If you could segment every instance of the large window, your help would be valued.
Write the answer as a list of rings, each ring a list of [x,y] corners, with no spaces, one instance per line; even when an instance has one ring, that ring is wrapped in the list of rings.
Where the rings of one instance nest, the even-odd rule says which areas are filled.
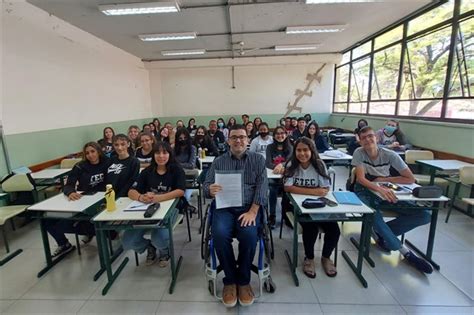
[[[474,120],[474,11],[468,0],[451,0],[441,2],[438,6],[403,21],[377,36],[369,38],[361,44],[350,48],[344,52],[342,64],[336,67],[334,106],[334,112],[361,113],[372,115],[384,115],[425,119],[436,119],[465,122]]]

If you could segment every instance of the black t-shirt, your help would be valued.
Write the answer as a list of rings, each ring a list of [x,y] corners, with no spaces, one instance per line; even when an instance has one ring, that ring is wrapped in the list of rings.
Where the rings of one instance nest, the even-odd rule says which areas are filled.
[[[106,156],[110,157],[111,153],[114,151],[113,144],[112,142],[108,142],[104,139],[99,139],[101,140],[98,140],[99,145],[101,146],[102,150]]]
[[[135,156],[139,161],[141,163],[151,163],[152,157],[153,157],[152,154],[153,151],[151,151],[147,154],[143,154],[143,152],[142,148],[138,148],[136,151]]]
[[[185,173],[182,167],[178,165],[171,165],[169,170],[163,175],[158,174],[156,170],[156,166],[150,166],[144,169],[140,174],[137,181],[131,187],[139,192],[139,193],[144,194],[148,192],[152,192],[157,194],[161,194],[165,193],[170,192],[177,189],[185,190]]]
[[[133,183],[137,180],[139,174],[140,166],[139,160],[134,157],[130,156],[123,160],[118,159],[118,157],[111,158],[111,165],[108,167],[106,177],[106,183],[112,185],[117,197],[125,197],[128,195],[128,191],[131,187]]]
[[[80,191],[90,192],[105,191],[105,174],[107,173],[107,169],[110,164],[110,160],[107,158],[102,158],[98,164],[92,164],[87,161],[82,161],[76,164],[68,175],[67,182],[63,189],[64,194],[67,196],[73,192]]]

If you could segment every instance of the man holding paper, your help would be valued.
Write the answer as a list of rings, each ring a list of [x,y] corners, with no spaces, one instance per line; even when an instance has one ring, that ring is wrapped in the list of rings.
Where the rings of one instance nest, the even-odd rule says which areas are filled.
[[[215,159],[208,172],[204,185],[204,192],[207,197],[216,198],[216,209],[213,213],[212,228],[214,243],[218,258],[224,270],[224,276],[223,302],[225,306],[232,307],[236,305],[238,299],[241,305],[245,306],[253,303],[254,295],[250,285],[251,267],[256,249],[258,226],[260,222],[261,211],[260,207],[267,204],[267,196],[268,184],[266,176],[265,159],[259,154],[247,151],[248,138],[244,125],[234,125],[229,132],[228,143],[230,147],[229,151]],[[234,254],[232,244],[233,237],[236,237],[239,242],[237,264]]]

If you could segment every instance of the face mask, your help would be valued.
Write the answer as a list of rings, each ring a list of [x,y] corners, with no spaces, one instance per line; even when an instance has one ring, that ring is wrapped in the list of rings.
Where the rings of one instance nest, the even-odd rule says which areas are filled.
[[[224,127],[224,123],[220,122],[219,121],[218,126],[219,128],[223,128]]]
[[[267,137],[269,133],[267,132],[259,132],[259,135],[263,138]]]
[[[181,145],[185,145],[187,142],[187,140],[178,140],[178,143]]]
[[[361,128],[368,126],[364,123],[360,123],[362,124],[359,124],[359,129],[363,129]]]
[[[384,128],[384,129],[386,133],[386,134],[391,135],[397,130],[397,127],[386,125]]]
[[[274,143],[276,143],[276,145],[281,146],[283,146],[285,142],[285,140],[281,142],[276,140],[275,138]]]
[[[201,141],[204,137],[204,135],[196,135],[195,138],[199,141]]]

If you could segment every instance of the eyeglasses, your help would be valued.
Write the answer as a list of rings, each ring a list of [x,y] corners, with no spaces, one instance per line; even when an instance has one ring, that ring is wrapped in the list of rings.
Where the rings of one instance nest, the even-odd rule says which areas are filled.
[[[233,141],[241,140],[239,141],[243,141],[248,138],[247,137],[247,136],[232,136],[228,138]]]

